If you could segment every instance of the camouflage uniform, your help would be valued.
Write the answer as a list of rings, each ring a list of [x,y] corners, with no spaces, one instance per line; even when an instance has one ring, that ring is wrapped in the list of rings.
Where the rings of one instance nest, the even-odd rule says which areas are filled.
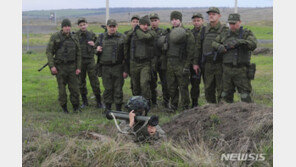
[[[112,103],[115,103],[117,112],[118,110],[120,112],[123,98],[123,93],[122,89],[124,82],[123,74],[124,70],[124,35],[120,33],[116,32],[115,34],[110,35],[106,32],[100,35],[98,41],[102,41],[102,43],[98,45],[102,46],[103,50],[99,57],[98,56],[99,61],[102,66],[102,75],[103,85],[105,89],[103,94],[104,102],[106,106],[106,109],[110,110]],[[107,26],[117,26],[116,20],[110,18],[107,22]]]
[[[255,69],[252,70],[250,63],[251,53],[257,46],[257,41],[255,37],[251,31],[247,29],[243,29],[242,27],[234,32],[230,30],[218,36],[213,43],[213,47],[220,52],[224,52],[225,48],[227,50],[223,57],[223,88],[222,97],[226,102],[233,103],[233,95],[236,87],[241,96],[241,101],[248,102],[252,102],[250,94],[252,90],[251,83],[251,78],[248,76],[249,74],[254,75]],[[231,24],[241,20],[239,14],[230,14],[228,20]]]
[[[222,86],[222,56],[216,54],[218,53],[213,50],[212,43],[219,34],[228,30],[228,26],[227,28],[226,25],[220,23],[222,22],[218,22],[218,23],[215,27],[211,27],[210,23],[208,23],[205,29],[204,39],[202,42],[199,38],[198,41],[201,44],[197,44],[202,47],[202,54],[197,56],[201,56],[203,69],[204,69],[203,75],[205,91],[205,96],[208,103],[216,103],[220,101],[221,100]],[[213,12],[220,13],[218,8],[210,8],[208,12]]]
[[[190,71],[189,69],[193,67],[189,66],[193,63],[194,53],[194,37],[190,30],[186,29],[181,25],[177,30],[184,30],[186,35],[181,41],[173,42],[171,36],[173,29],[167,36],[168,48],[165,55],[165,59],[167,60],[167,81],[169,93],[171,101],[171,105],[172,109],[176,110],[178,106],[179,99],[177,94],[179,89],[181,96],[181,104],[184,109],[187,109],[190,102],[188,88]],[[176,10],[171,13],[171,21],[173,17],[181,20],[182,22],[182,14]]]
[[[200,68],[199,74],[197,75],[193,68],[190,68],[190,82],[192,87],[191,88],[190,92],[192,103],[192,107],[194,107],[198,106],[198,100],[200,93],[200,89],[199,84],[200,86],[202,72],[201,71],[201,61],[202,60],[198,59],[198,54],[200,54],[201,50],[201,46],[199,45],[198,44],[197,40],[199,39],[203,40],[199,37],[205,31],[205,27],[202,25],[199,29],[193,28],[191,31],[195,39],[195,51],[194,64],[198,64]],[[203,16],[199,13],[196,13],[192,16],[192,20],[195,17],[202,18],[203,20]]]
[[[86,77],[87,73],[88,75],[92,89],[97,101],[98,107],[100,107],[101,103],[101,96],[100,85],[96,72],[96,66],[94,56],[94,47],[88,44],[89,40],[95,42],[96,40],[96,35],[92,32],[86,30],[85,32],[84,32],[80,30],[76,32],[76,34],[79,40],[81,49],[82,61],[80,77],[80,92],[82,97],[83,105],[87,106],[88,105],[87,96],[88,93],[86,83]],[[79,22],[78,23],[82,22],[81,19],[77,21]],[[86,20],[83,21],[86,22]]]
[[[163,103],[166,108],[168,105],[169,95],[167,85],[166,73],[166,69],[163,69],[162,66],[161,56],[162,52],[161,48],[158,47],[157,44],[159,37],[160,37],[167,34],[167,33],[168,32],[161,28],[156,28],[158,29],[150,29],[153,30],[157,34],[154,40],[154,57],[157,59],[153,59],[156,61],[152,63],[151,87],[151,93],[152,99],[151,99],[153,104],[157,104],[157,82],[158,78],[157,73],[159,74],[160,81],[161,81],[163,97]],[[159,19],[158,15],[155,13],[150,15],[150,19],[155,19],[153,18]]]
[[[70,33],[68,35],[62,32],[62,30],[59,32],[57,32],[52,35],[49,42],[47,46],[46,53],[48,60],[48,64],[50,68],[55,67],[58,72],[56,76],[57,81],[58,85],[59,95],[59,102],[64,111],[68,113],[67,106],[67,101],[66,84],[70,92],[70,100],[75,111],[79,108],[79,84],[78,77],[75,73],[77,69],[81,69],[81,55],[79,42],[76,36]],[[65,24],[67,26],[72,25],[68,19],[64,19],[62,23],[62,28]]]
[[[149,30],[145,32],[139,28],[136,28],[132,33],[128,33],[126,38],[125,45],[125,56],[130,56],[125,59],[129,60],[130,68],[130,72],[133,89],[133,95],[141,95],[145,97],[149,102],[151,98],[150,81],[151,83],[151,62],[153,58],[153,53],[152,55],[153,49],[153,43],[155,35],[156,35],[154,31]],[[150,22],[148,18],[149,17],[143,17],[139,20],[141,25],[141,19]],[[128,53],[129,50],[129,55]]]

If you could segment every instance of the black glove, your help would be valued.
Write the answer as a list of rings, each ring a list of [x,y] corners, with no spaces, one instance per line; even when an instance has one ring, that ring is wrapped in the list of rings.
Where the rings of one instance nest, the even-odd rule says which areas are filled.
[[[135,32],[137,29],[140,29],[140,26],[138,25],[136,25],[134,29]]]

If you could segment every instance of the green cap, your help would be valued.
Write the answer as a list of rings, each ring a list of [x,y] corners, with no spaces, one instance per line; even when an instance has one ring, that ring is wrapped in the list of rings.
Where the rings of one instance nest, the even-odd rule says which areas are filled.
[[[138,15],[133,15],[131,18],[131,22],[134,18],[135,19],[139,20],[140,18],[140,16]]]
[[[229,14],[228,21],[230,23],[237,23],[235,22],[240,21],[240,15],[237,13],[231,13],[233,14]]]
[[[86,22],[88,21],[84,18],[79,18],[77,23],[78,25],[82,22],[88,23]]]
[[[139,24],[144,25],[144,24],[148,24],[150,27],[150,20],[148,16],[149,15],[144,15],[146,16],[141,17],[139,21]]]
[[[182,13],[178,11],[172,11],[170,15],[170,20],[175,19],[179,19],[182,23]]]
[[[159,19],[159,15],[156,13],[152,13],[148,16],[150,16],[150,19]]]
[[[214,7],[210,7],[207,12],[207,13],[212,12],[220,14],[220,10],[218,8]]]
[[[107,22],[107,26],[117,26],[117,23],[115,19],[109,19]]]
[[[192,19],[196,17],[198,18],[202,18],[203,20],[203,15],[201,13],[195,12],[197,13],[193,13]]]
[[[63,22],[62,20],[61,26],[62,28],[66,26],[70,26],[71,28],[71,21],[68,19],[63,19]]]

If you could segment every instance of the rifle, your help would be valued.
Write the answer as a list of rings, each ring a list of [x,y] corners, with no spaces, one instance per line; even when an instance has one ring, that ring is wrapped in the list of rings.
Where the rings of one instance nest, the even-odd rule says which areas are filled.
[[[39,70],[38,68],[38,72],[42,71],[47,65],[48,67],[48,61],[47,63],[43,65]]]

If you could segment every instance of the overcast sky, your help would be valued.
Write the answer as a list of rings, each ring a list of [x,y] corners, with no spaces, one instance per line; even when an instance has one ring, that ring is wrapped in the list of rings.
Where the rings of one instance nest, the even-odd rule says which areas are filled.
[[[109,0],[110,4],[110,7],[207,7],[211,6],[224,7],[233,7],[235,0]],[[22,0],[23,11],[32,10],[38,10],[61,9],[68,9],[73,8],[71,9],[86,8],[101,8],[105,7],[105,0]],[[273,0],[238,0],[238,7],[273,7]]]

